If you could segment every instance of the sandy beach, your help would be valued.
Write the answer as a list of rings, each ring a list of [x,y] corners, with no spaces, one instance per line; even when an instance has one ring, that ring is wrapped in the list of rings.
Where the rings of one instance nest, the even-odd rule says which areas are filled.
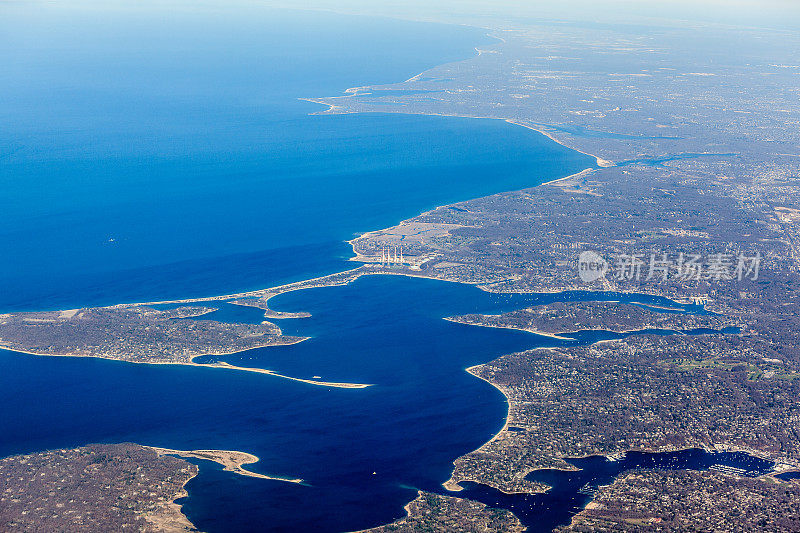
[[[204,364],[191,362],[160,362],[134,361],[116,358],[82,354],[60,354],[40,353],[20,350],[0,345],[0,349],[4,349],[16,353],[44,357],[94,358],[131,364],[156,365],[169,365],[232,370],[256,373],[317,386],[350,389],[361,389],[369,387],[374,385],[368,384],[320,381],[313,379],[298,378],[281,374],[271,370],[249,367],[242,367],[233,365],[223,362]],[[224,354],[214,354],[217,355],[231,355],[240,352],[231,352]]]
[[[290,478],[260,474],[246,470],[242,466],[256,463],[260,461],[259,457],[245,452],[224,450],[178,450],[148,446],[147,447],[155,451],[159,456],[166,455],[172,455],[184,458],[193,458],[212,461],[223,466],[225,471],[229,471],[244,476],[277,481],[300,484],[304,481],[299,478]]]

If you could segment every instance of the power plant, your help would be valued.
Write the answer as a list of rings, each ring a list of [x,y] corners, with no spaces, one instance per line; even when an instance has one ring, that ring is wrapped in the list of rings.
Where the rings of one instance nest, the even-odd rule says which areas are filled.
[[[388,245],[382,245],[381,250],[381,266],[385,267],[389,267],[392,265],[398,265],[402,266],[404,263],[403,245],[396,245],[392,246]]]

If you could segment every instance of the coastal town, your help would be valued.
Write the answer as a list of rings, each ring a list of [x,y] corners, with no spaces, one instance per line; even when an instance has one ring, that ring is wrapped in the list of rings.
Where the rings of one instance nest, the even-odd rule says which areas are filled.
[[[406,506],[407,517],[386,525],[364,531],[359,533],[409,533],[425,531],[447,531],[463,533],[501,531],[511,533],[517,533],[527,530],[511,512],[500,509],[493,509],[473,501],[420,491],[417,498]]]
[[[400,84],[360,89],[347,96],[316,100],[329,105],[328,113],[396,111],[501,119],[534,129],[567,146],[597,156],[597,168],[546,185],[437,208],[393,228],[369,234],[353,243],[360,256],[385,245],[406,226],[425,224],[428,230],[403,239],[408,255],[425,256],[424,272],[436,278],[472,283],[495,292],[547,292],[595,290],[656,295],[678,302],[701,303],[713,315],[655,315],[615,304],[563,304],[493,316],[455,317],[460,322],[556,334],[591,329],[615,331],[736,327],[736,334],[638,336],[587,346],[540,349],[509,355],[469,370],[505,393],[510,406],[506,428],[480,449],[457,459],[448,488],[458,489],[460,481],[475,481],[508,492],[538,492],[548,488],[526,478],[535,469],[568,467],[563,458],[617,454],[628,450],[739,449],[797,467],[800,363],[798,331],[797,178],[800,173],[798,116],[796,68],[788,57],[776,59],[799,45],[794,34],[716,27],[707,34],[768,42],[761,57],[753,47],[733,64],[712,47],[688,49],[680,40],[689,30],[674,28],[636,38],[605,27],[575,31],[543,25],[534,29],[498,24],[495,34],[504,41],[469,61],[443,66]],[[796,481],[714,482],[714,474],[688,472],[673,474],[643,473],[617,482],[573,522],[573,530],[624,530],[650,526],[668,530],[713,528],[719,530],[791,530],[798,512],[779,503],[797,489]],[[588,250],[612,265],[616,257],[639,258],[587,283],[579,277],[579,255]],[[730,509],[758,497],[761,504],[749,508],[752,529],[742,521],[744,514],[721,516]],[[688,257],[702,258],[688,274],[678,259]],[[676,491],[688,479],[701,486],[696,493]],[[683,516],[675,517],[664,501],[683,506]],[[618,508],[639,510],[632,523]],[[769,79],[769,89],[753,86]],[[655,273],[651,257],[661,259]]]
[[[664,531],[706,530],[725,531],[796,531],[800,526],[798,522],[800,495],[800,486],[796,483],[784,483],[769,479],[750,479],[709,472],[684,471],[635,471],[618,478],[612,485],[603,487],[590,504],[574,517],[570,525],[559,529],[559,533],[657,530]]]
[[[272,319],[308,317],[308,313],[272,311],[268,301],[277,295],[317,287],[346,285],[363,276],[399,275],[470,284],[490,293],[602,293],[595,301],[568,300],[491,315],[473,314],[441,318],[476,327],[516,329],[568,341],[570,335],[591,332],[625,334],[625,338],[538,348],[508,354],[466,370],[501,391],[509,405],[505,426],[489,442],[456,459],[440,495],[420,490],[400,520],[367,531],[371,533],[426,531],[524,531],[526,526],[513,513],[458,496],[467,481],[508,493],[541,494],[551,487],[529,478],[537,469],[574,469],[566,459],[593,456],[613,457],[630,451],[737,450],[774,462],[786,471],[800,470],[800,136],[799,40],[796,33],[710,26],[698,46],[694,28],[669,27],[646,37],[602,27],[577,28],[464,16],[448,22],[479,25],[501,40],[469,60],[443,65],[398,84],[354,88],[345,95],[310,99],[329,106],[322,114],[403,113],[503,120],[593,157],[597,164],[578,174],[527,188],[437,207],[389,228],[377,228],[352,239],[352,270],[281,286],[209,298],[57,311],[0,314],[0,348],[45,356],[84,356],[148,364],[193,364],[194,358],[304,342],[305,337],[284,335]],[[0,530],[39,531],[191,531],[194,527],[175,504],[199,468],[175,455],[197,459],[199,453],[150,448],[134,444],[108,444],[0,458]],[[753,478],[715,471],[642,469],[628,472],[602,488],[557,531],[792,531],[800,528],[800,481],[770,474]],[[261,324],[235,324],[203,318],[224,303],[264,310]],[[590,282],[580,278],[580,256],[591,251],[603,268]],[[612,301],[614,294],[656,297],[670,305]],[[716,39],[749,43],[738,56],[719,49]],[[244,476],[251,456],[236,456],[228,469]],[[295,380],[318,385],[361,389],[370,385]]]
[[[739,324],[723,316],[682,312],[678,309],[669,309],[670,312],[640,304],[625,304],[617,302],[558,302],[506,313],[502,315],[467,315],[447,318],[455,322],[487,327],[513,328],[548,335],[562,336],[573,332],[606,331],[614,333],[632,333],[649,329],[687,332],[693,330],[709,330],[721,332],[724,328],[736,328]]]
[[[260,324],[236,324],[200,319],[217,309],[206,307],[180,307],[165,310],[137,306],[105,307],[53,312],[37,312],[0,315],[0,347],[26,353],[57,356],[86,356],[134,362],[190,364],[194,358],[205,355],[221,355],[260,347],[301,342],[302,338],[282,336],[278,325],[265,321]]]

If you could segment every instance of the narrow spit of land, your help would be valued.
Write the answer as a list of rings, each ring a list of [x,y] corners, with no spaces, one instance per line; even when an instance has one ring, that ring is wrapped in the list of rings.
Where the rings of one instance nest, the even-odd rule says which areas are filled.
[[[167,455],[188,458],[192,458],[211,461],[223,466],[225,471],[232,472],[244,476],[299,484],[303,483],[303,479],[267,475],[253,472],[245,469],[244,465],[254,464],[260,461],[259,457],[245,452],[224,450],[178,450],[156,447],[147,447],[155,451],[159,457]]]

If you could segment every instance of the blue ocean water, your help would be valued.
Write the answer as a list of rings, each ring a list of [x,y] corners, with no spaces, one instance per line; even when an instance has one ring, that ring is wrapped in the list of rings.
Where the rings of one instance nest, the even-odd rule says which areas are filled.
[[[262,458],[251,470],[272,475],[304,478],[306,486],[240,477],[201,463],[201,474],[187,486],[190,495],[183,509],[202,531],[348,531],[385,523],[403,515],[403,507],[419,489],[441,492],[456,457],[480,446],[503,426],[508,407],[498,390],[466,373],[463,369],[518,350],[558,344],[557,340],[520,331],[474,327],[442,320],[446,316],[470,313],[494,313],[559,300],[610,299],[612,294],[495,295],[470,286],[394,276],[366,276],[347,286],[314,289],[284,294],[270,301],[280,311],[310,311],[313,317],[279,321],[286,332],[300,332],[313,338],[297,345],[252,350],[223,358],[234,365],[268,368],[291,376],[375,384],[368,389],[354,390],[319,387],[262,375],[216,369],[150,366],[83,358],[35,357],[0,350],[0,455],[96,442],[133,442],[178,449],[232,449],[250,452]],[[625,296],[622,301],[638,300],[645,304],[664,305],[667,301],[647,296]]]
[[[488,38],[475,29],[316,13],[228,7],[210,2],[194,8],[6,2],[0,9],[0,47],[5,61],[0,73],[0,215],[0,311],[53,309],[227,293],[298,280],[351,267],[346,240],[359,232],[385,227],[437,205],[534,184],[593,166],[594,161],[517,126],[485,120],[385,115],[310,116],[323,108],[297,98],[337,94],[354,85],[400,81],[436,64],[466,58]],[[502,426],[507,407],[498,391],[464,372],[464,368],[512,351],[555,342],[522,332],[469,327],[440,320],[454,314],[501,311],[558,298],[603,298],[611,295],[495,296],[470,287],[395,277],[370,277],[348,286],[283,295],[272,302],[278,309],[311,311],[314,318],[280,322],[285,331],[314,337],[296,346],[248,351],[225,359],[231,363],[264,367],[295,376],[375,383],[365,390],[326,389],[261,375],[209,369],[137,365],[92,359],[48,358],[0,352],[0,456],[87,443],[128,441],[180,449],[213,448],[243,450],[262,457],[255,471],[307,479],[305,486],[234,476],[205,463],[190,485],[184,511],[204,531],[343,531],[384,523],[398,517],[417,489],[440,490],[454,458],[479,446]],[[216,315],[223,320],[259,321],[253,310],[225,307]]]
[[[472,56],[477,44],[493,42],[478,29],[319,13],[233,7],[213,3],[195,7],[67,7],[57,4],[5,3],[0,21],[0,50],[6,60],[0,75],[0,213],[4,214],[0,235],[0,310],[35,309],[218,294],[268,286],[341,270],[351,250],[343,243],[358,233],[386,227],[438,205],[529,186],[592,166],[594,161],[522,128],[496,121],[398,115],[308,116],[326,108],[298,98],[337,95],[351,86],[399,81],[435,65]]]

